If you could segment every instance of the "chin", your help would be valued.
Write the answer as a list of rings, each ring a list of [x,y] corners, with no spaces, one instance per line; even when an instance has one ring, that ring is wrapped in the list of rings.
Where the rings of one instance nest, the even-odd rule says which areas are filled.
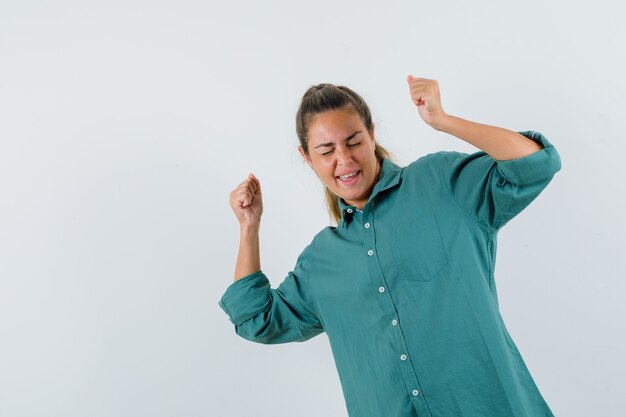
[[[361,199],[362,199],[360,194],[344,194],[341,196],[346,202],[351,201],[357,201]]]

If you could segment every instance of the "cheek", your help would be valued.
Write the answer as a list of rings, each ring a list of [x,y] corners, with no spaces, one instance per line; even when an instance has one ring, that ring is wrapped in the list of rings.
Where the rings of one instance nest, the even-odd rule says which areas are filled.
[[[319,178],[327,181],[334,179],[334,168],[331,163],[323,160],[317,160],[312,163],[312,168],[318,177]]]
[[[334,176],[334,166],[331,161],[323,160],[317,164],[318,172],[325,176]]]
[[[364,148],[354,155],[354,159],[358,162],[361,167],[367,168],[371,168],[371,166],[375,164],[376,159],[374,154],[368,149]]]

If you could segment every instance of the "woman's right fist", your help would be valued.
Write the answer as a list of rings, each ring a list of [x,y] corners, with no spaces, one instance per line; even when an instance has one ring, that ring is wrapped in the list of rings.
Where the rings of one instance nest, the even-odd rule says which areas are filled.
[[[259,180],[251,172],[247,178],[230,193],[230,204],[235,215],[241,226],[252,226],[259,227],[260,221],[263,209],[261,189]]]

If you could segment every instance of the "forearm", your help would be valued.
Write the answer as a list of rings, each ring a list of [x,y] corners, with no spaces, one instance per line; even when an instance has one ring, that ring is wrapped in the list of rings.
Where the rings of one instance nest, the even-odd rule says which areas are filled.
[[[260,270],[260,259],[259,236],[259,227],[246,227],[242,226],[240,229],[240,241],[235,270],[234,281],[244,277]]]
[[[485,152],[493,158],[497,160],[511,160],[521,158],[529,155],[543,148],[540,144],[516,132],[502,128],[473,122],[451,115],[446,115],[431,126],[438,130],[450,134],[475,146]]]

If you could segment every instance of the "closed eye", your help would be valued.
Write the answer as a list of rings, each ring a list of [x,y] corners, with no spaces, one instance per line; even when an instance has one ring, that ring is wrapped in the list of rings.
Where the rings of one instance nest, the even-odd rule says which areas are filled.
[[[361,142],[356,142],[358,143],[350,144],[346,145],[349,147],[353,147],[357,146],[361,144]],[[331,154],[334,150],[334,149],[332,150],[321,154],[324,156],[327,156]]]

